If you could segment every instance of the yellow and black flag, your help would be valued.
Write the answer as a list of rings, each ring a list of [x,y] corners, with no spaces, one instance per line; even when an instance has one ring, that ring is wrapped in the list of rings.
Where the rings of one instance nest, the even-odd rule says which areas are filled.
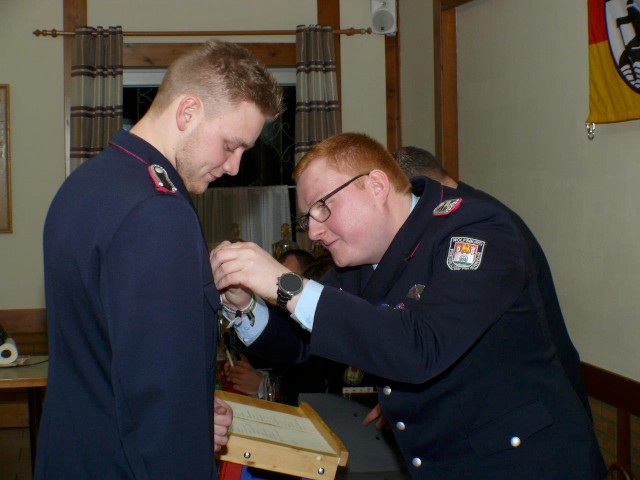
[[[589,67],[590,75],[589,113],[587,120],[590,123],[605,123],[640,119],[640,0],[588,0]]]

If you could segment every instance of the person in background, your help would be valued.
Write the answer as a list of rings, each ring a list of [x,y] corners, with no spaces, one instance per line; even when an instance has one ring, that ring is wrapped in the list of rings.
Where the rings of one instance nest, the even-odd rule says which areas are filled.
[[[343,133],[319,142],[294,168],[298,205],[305,213],[299,220],[299,225],[329,250],[337,266],[318,282],[293,274],[254,243],[222,243],[210,254],[215,281],[230,309],[248,309],[234,328],[237,343],[252,352],[280,360],[297,361],[316,355],[359,368],[378,377],[378,403],[390,426],[413,479],[436,480],[464,479],[483,480],[563,480],[569,478],[603,480],[606,470],[590,419],[561,366],[536,299],[539,294],[523,238],[503,208],[420,176],[412,185],[383,145],[363,134]],[[252,293],[281,308],[252,301]]]
[[[287,250],[279,257],[278,261],[290,270],[300,274],[302,274],[315,260],[313,255],[305,250],[299,248],[297,249]]]
[[[215,368],[220,296],[214,284],[207,248],[190,195],[203,193],[210,183],[225,175],[236,175],[243,152],[252,147],[266,122],[281,112],[281,89],[266,69],[245,48],[226,42],[206,42],[173,61],[147,114],[128,131],[118,131],[104,151],[78,168],[65,181],[51,203],[44,227],[44,264],[49,343],[49,368],[47,392],[39,434],[35,479],[217,479],[214,455],[227,441],[227,431],[233,417],[229,406],[214,397]]]
[[[235,360],[233,366],[227,361],[224,366],[225,375],[235,390],[261,399],[265,397],[266,385],[272,375],[279,375],[282,379],[282,402],[292,405],[298,405],[298,397],[300,393],[331,393],[343,396],[352,396],[358,400],[369,405],[373,405],[374,381],[372,377],[356,367],[346,365],[313,355],[301,364],[268,362],[263,358],[239,354],[239,358]],[[335,266],[330,256],[325,256],[315,259],[303,249],[294,249],[284,253],[279,261],[282,265],[306,278],[319,280]],[[258,365],[257,369],[252,365]]]
[[[292,405],[298,405],[298,394],[303,391],[319,392],[326,391],[327,385],[323,372],[320,368],[320,359],[312,358],[300,364],[286,364],[266,361],[262,358],[241,354],[232,364],[228,361],[224,365],[225,378],[231,383],[234,390],[261,399],[265,398],[268,383],[271,375],[279,375],[282,379],[282,402]],[[294,249],[283,252],[278,261],[292,271],[305,276],[307,268],[314,266],[314,274],[324,274],[329,268],[324,261],[324,272],[319,263],[315,264],[316,260],[309,252],[301,249]]]
[[[323,378],[325,387],[324,392],[335,394],[352,399],[370,407],[376,404],[377,397],[375,387],[377,379],[357,367],[330,360],[326,358],[312,355],[306,363],[312,363],[315,367],[315,374]],[[330,254],[319,257],[302,272],[302,277],[321,282],[323,277],[336,267]],[[302,388],[299,393],[315,393],[315,391]]]
[[[272,254],[275,259],[280,261],[280,257],[287,251],[296,249],[301,250],[297,242],[293,241],[292,236],[292,231],[290,223],[283,223],[281,226],[281,239],[276,242],[272,244]]]
[[[591,411],[587,393],[582,374],[580,359],[578,352],[572,342],[567,329],[556,292],[549,264],[541,246],[532,232],[520,216],[494,197],[463,182],[456,182],[447,172],[431,153],[418,147],[408,146],[399,149],[392,155],[408,178],[420,176],[425,176],[437,181],[444,185],[489,201],[503,207],[522,235],[528,247],[534,275],[539,288],[542,306],[541,316],[546,319],[551,337],[557,349],[557,355],[575,390],[590,416]]]

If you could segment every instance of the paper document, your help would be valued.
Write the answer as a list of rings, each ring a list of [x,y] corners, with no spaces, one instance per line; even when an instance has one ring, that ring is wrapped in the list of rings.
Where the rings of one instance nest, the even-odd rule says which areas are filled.
[[[280,412],[267,410],[249,405],[230,401],[226,401],[233,408],[233,421],[230,432],[234,434],[263,439],[300,448],[330,454],[335,452],[308,418]]]

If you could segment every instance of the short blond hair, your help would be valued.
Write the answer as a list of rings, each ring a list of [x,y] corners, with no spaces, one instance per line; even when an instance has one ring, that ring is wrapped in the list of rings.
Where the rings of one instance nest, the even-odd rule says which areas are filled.
[[[365,134],[359,133],[341,133],[328,138],[317,144],[299,161],[292,174],[293,180],[297,182],[298,178],[309,166],[313,162],[320,158],[325,159],[328,167],[340,172],[355,175],[378,169],[384,172],[388,177],[391,184],[397,193],[408,193],[411,189],[411,184],[391,155],[382,144]]]
[[[266,119],[273,119],[279,115],[282,110],[282,92],[276,80],[260,62],[247,49],[236,44],[214,40],[210,41],[191,49],[174,60],[167,70],[150,110],[160,112],[165,111],[174,100],[181,95],[195,95],[202,101],[209,117],[226,106],[234,106],[243,101],[254,103]]]

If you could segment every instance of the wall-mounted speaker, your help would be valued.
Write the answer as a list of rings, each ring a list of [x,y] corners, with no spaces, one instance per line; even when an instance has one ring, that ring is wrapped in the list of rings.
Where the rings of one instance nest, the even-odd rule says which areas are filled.
[[[371,0],[372,22],[372,29],[375,34],[393,35],[397,32],[396,15],[396,0]]]

